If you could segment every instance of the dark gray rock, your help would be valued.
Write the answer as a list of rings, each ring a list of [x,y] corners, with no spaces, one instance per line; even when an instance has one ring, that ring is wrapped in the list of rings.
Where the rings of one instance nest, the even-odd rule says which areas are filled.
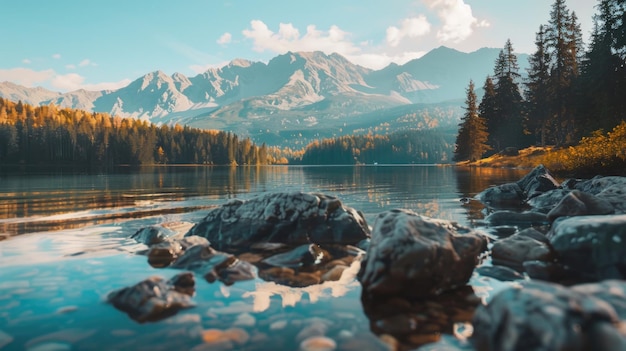
[[[476,195],[476,199],[489,207],[496,208],[519,208],[524,205],[525,197],[524,193],[517,183],[507,183],[504,184],[488,188]]]
[[[548,224],[549,222],[545,214],[538,212],[528,211],[520,212],[505,210],[501,210],[492,213],[485,218],[485,222],[492,226],[500,226],[504,225],[515,226],[519,228],[527,228],[533,226],[539,226]]]
[[[571,217],[555,221],[548,235],[551,245],[555,252],[560,263],[579,273],[581,282],[588,281],[595,281],[607,279],[621,279],[626,278],[626,215],[608,215],[606,216],[583,216]]]
[[[487,306],[478,306],[473,319],[474,333],[470,339],[477,350],[486,351],[558,350],[621,350],[622,341],[615,327],[619,319],[615,311],[607,302],[588,294],[558,285],[539,281],[530,281],[506,289],[494,296]]]
[[[610,304],[616,312],[619,317],[622,321],[626,320],[626,282],[621,280],[606,280],[601,282],[576,285],[571,288],[574,290],[583,293],[592,295]]]
[[[290,193],[268,193],[245,201],[233,200],[209,212],[207,216],[185,235],[197,235],[207,238],[217,250],[235,252],[249,248],[251,244],[260,242],[281,243],[289,245],[318,244],[356,244],[369,236],[369,229],[365,220],[361,214],[352,208],[344,206],[337,198],[319,194],[294,192]]]
[[[592,179],[581,181],[574,185],[574,188],[581,191],[595,195],[612,186],[617,185],[621,187],[622,189],[626,188],[626,177],[616,176],[597,176]]]
[[[175,232],[167,228],[160,226],[148,226],[140,229],[131,236],[130,238],[135,240],[148,246],[160,243],[165,241],[169,238],[175,235]]]
[[[626,187],[622,184],[616,184],[606,188],[596,195],[597,197],[604,200],[608,202],[612,205],[614,209],[616,214],[626,214]]]
[[[519,272],[523,272],[524,268],[523,263],[527,261],[532,261],[536,260],[543,261],[551,261],[554,257],[548,243],[548,239],[540,232],[532,228],[528,228],[507,238],[496,241],[493,245],[492,250],[492,260],[494,265],[501,265],[509,267]]]
[[[133,319],[141,323],[151,321],[157,321],[175,314],[182,309],[193,307],[194,305],[190,297],[195,293],[193,273],[185,272],[177,275],[165,282],[163,278],[156,276],[151,277],[132,286],[111,292],[107,297],[107,301],[112,304],[118,309],[125,312]]]
[[[570,285],[575,284],[580,282],[580,277],[578,273],[570,268],[558,262],[552,261],[526,261],[522,264],[526,273],[531,279]]]
[[[569,216],[600,215],[614,214],[614,207],[610,202],[594,195],[577,190],[573,190],[561,199],[561,201],[548,213],[547,217],[551,222],[560,217]]]
[[[529,173],[517,182],[518,185],[523,192],[525,199],[529,199],[551,190],[557,189],[560,185],[543,165],[540,165],[536,167]]]
[[[527,204],[531,206],[533,209],[535,211],[547,214],[549,212],[568,194],[572,191],[560,188],[549,191],[543,193],[528,200]]]
[[[487,241],[485,237],[469,229],[448,221],[432,219],[418,215],[408,210],[391,210],[379,214],[374,224],[370,246],[357,277],[363,286],[363,294],[375,296],[382,295],[392,295],[412,297],[428,297],[465,285],[470,277],[478,261],[478,257],[486,248]]]

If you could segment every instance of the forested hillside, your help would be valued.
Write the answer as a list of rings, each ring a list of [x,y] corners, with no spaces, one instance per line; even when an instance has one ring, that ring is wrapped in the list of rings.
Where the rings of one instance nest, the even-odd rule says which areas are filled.
[[[270,164],[287,161],[277,157],[278,150],[262,145],[258,147],[248,139],[240,140],[235,134],[218,131],[207,131],[177,125],[173,127],[163,126],[159,127],[144,121],[126,118],[113,117],[105,113],[95,113],[72,109],[58,109],[53,105],[34,107],[20,102],[16,103],[0,98],[0,165],[15,164],[92,166],[102,167],[125,164],[133,165],[150,164],[182,164],[186,163],[223,165],[240,164]]]
[[[453,135],[443,133],[436,130],[414,130],[391,133],[387,135],[369,135],[346,136],[313,142],[307,146],[301,160],[302,164],[372,164],[376,163],[395,164],[421,164],[444,163],[450,161],[453,148]]]

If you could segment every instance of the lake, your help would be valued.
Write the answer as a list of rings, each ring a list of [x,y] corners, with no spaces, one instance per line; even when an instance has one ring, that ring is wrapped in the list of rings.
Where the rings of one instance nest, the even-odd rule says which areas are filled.
[[[426,216],[456,221],[467,226],[479,225],[483,215],[479,206],[466,206],[460,200],[474,195],[489,186],[518,180],[528,171],[522,170],[413,165],[401,166],[366,166],[152,167],[98,174],[75,172],[0,172],[0,350],[151,350],[192,349],[196,350],[233,349],[256,350],[298,349],[305,336],[322,334],[335,341],[338,350],[383,349],[394,340],[394,335],[377,335],[378,326],[364,313],[360,297],[360,285],[353,276],[359,262],[349,268],[340,280],[296,289],[260,279],[238,282],[231,286],[196,278],[195,307],[160,321],[140,324],[106,302],[105,297],[111,291],[132,285],[152,275],[169,278],[181,271],[152,268],[140,252],[147,247],[128,238],[142,227],[159,224],[183,234],[211,209],[233,198],[246,199],[265,192],[282,191],[316,192],[336,196],[346,205],[362,211],[370,226],[378,213],[395,208],[405,208]],[[499,283],[477,275],[470,282],[480,297],[487,297]],[[228,331],[233,338],[217,344],[206,342],[207,330]],[[457,325],[449,337],[462,338],[464,325]]]

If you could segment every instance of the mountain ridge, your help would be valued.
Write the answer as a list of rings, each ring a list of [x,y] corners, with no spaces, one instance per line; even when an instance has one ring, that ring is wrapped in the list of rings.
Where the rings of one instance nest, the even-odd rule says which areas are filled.
[[[65,93],[51,91],[40,87],[28,88],[9,82],[0,83],[0,97],[36,105],[50,104],[147,120],[159,124],[187,124],[195,127],[243,132],[248,134],[272,127],[288,130],[327,123],[329,128],[354,123],[353,119],[362,114],[390,109],[398,106],[429,103],[438,103],[463,99],[470,78],[478,84],[492,72],[495,61],[501,49],[483,48],[467,54],[441,45],[419,58],[401,65],[391,64],[380,70],[374,70],[357,65],[338,53],[326,54],[320,51],[304,52],[288,52],[276,56],[266,63],[238,58],[219,68],[211,68],[194,76],[187,76],[178,72],[169,75],[159,70],[140,76],[124,87],[114,90],[92,91],[78,90]],[[524,74],[528,62],[519,54],[520,73]]]

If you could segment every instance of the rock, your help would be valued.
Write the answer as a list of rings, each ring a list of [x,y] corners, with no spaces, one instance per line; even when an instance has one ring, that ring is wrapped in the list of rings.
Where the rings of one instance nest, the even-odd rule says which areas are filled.
[[[311,272],[299,272],[293,269],[284,267],[271,267],[271,268],[259,270],[259,277],[264,280],[274,282],[278,284],[294,287],[304,287],[321,283],[321,271]]]
[[[596,195],[599,198],[608,201],[612,205],[614,209],[616,214],[626,214],[626,187],[622,184],[617,184],[615,185],[609,186]]]
[[[614,326],[619,320],[613,308],[607,303],[591,295],[558,285],[544,282],[532,281],[512,286],[495,295],[488,305],[478,307],[473,318],[474,333],[471,338],[472,343],[477,350],[487,351],[540,350],[616,350],[612,348],[599,349],[596,341],[607,335],[611,336],[610,329],[616,332]]]
[[[611,305],[617,314],[620,320],[626,320],[626,282],[619,280],[607,280],[597,283],[591,283],[576,285],[571,288],[574,290],[583,293],[591,295],[604,301]]]
[[[194,284],[193,274],[189,272],[185,272],[177,275],[165,282],[163,278],[156,276],[151,277],[132,286],[111,292],[107,297],[107,301],[112,304],[118,309],[125,312],[133,319],[141,323],[149,321],[157,321],[175,314],[181,309],[189,308],[194,306],[191,297],[194,289],[190,289]]]
[[[517,183],[507,183],[501,185],[490,187],[476,195],[476,199],[489,207],[496,208],[521,208],[524,204],[525,196],[522,190]]]
[[[571,285],[579,282],[580,277],[574,270],[557,262],[533,261],[525,261],[523,264],[524,270],[531,279],[560,283],[566,285]]]
[[[192,228],[186,235],[199,235],[210,240],[216,249],[232,252],[247,249],[254,243],[281,243],[290,245],[317,244],[356,244],[370,235],[366,221],[360,213],[349,207],[345,207],[337,198],[325,195],[292,192],[290,193],[268,193],[245,201],[233,200],[209,212],[203,220]]]
[[[572,217],[556,220],[548,234],[551,245],[556,253],[559,262],[577,272],[581,282],[609,279],[622,279],[626,277],[626,215],[609,215],[605,216],[582,216]]]
[[[535,212],[547,213],[555,207],[565,196],[571,192],[571,190],[561,189],[560,188],[545,192],[528,200],[527,204],[531,206]]]
[[[517,184],[523,192],[525,199],[529,199],[551,190],[557,189],[560,185],[543,165],[540,165],[536,167],[529,173],[517,182]]]
[[[160,243],[167,240],[170,237],[174,236],[175,233],[171,230],[167,228],[160,226],[151,226],[142,228],[133,234],[130,238],[135,240],[140,243],[150,246],[151,245]]]
[[[528,228],[507,238],[496,241],[493,245],[492,250],[492,260],[494,265],[501,265],[509,267],[519,272],[524,272],[523,262],[536,260],[543,261],[552,261],[553,255],[548,244],[548,239],[540,232],[532,228]]]
[[[198,244],[189,248],[171,264],[170,268],[175,268],[189,270],[193,271],[203,276],[210,283],[219,280],[227,285],[231,285],[236,281],[248,280],[256,278],[256,268],[247,262],[237,259],[234,255],[217,251],[207,244]]]
[[[499,266],[481,266],[476,269],[476,272],[482,276],[487,277],[493,278],[502,281],[508,281],[523,280],[524,276],[515,270],[505,266]]]
[[[592,179],[581,181],[574,185],[574,188],[584,192],[589,193],[594,195],[598,194],[608,188],[612,186],[618,186],[622,188],[622,189],[626,188],[626,177],[614,176],[597,176]]]
[[[605,215],[614,213],[614,207],[610,202],[606,200],[588,193],[583,192],[579,190],[573,190],[562,198],[560,202],[548,213],[547,217],[552,223],[557,217],[570,216],[599,215]]]
[[[156,268],[161,268],[169,266],[174,260],[184,253],[185,250],[195,245],[209,245],[209,241],[204,238],[197,236],[191,236],[178,240],[168,240],[151,246],[147,254],[149,264]]]
[[[374,224],[370,246],[357,276],[363,287],[363,295],[392,295],[412,297],[424,297],[437,295],[444,291],[451,290],[466,284],[478,262],[478,255],[486,249],[487,241],[485,237],[469,229],[452,222],[420,216],[408,210],[391,210],[379,214]]]
[[[540,226],[549,223],[545,214],[531,211],[519,212],[504,210],[494,212],[486,217],[485,220],[490,226],[499,226],[506,225],[517,226],[521,228],[527,228],[533,226]]]

